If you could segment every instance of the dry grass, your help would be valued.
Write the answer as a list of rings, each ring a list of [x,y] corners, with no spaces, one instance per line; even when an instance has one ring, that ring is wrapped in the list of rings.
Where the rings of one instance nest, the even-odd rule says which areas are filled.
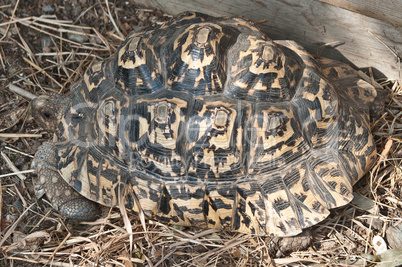
[[[28,6],[16,0],[16,4],[0,4],[0,79],[1,83],[0,100],[0,156],[1,185],[0,195],[1,227],[0,246],[2,255],[0,265],[7,266],[42,266],[48,264],[54,266],[144,266],[269,266],[274,263],[281,265],[319,264],[348,266],[355,262],[368,264],[362,257],[363,253],[374,254],[372,238],[377,235],[385,238],[388,227],[402,220],[402,169],[401,165],[402,151],[402,87],[395,81],[375,81],[392,93],[384,114],[373,126],[379,155],[377,163],[366,177],[356,185],[356,200],[351,204],[333,211],[329,218],[313,228],[314,244],[308,251],[295,252],[284,258],[274,258],[269,251],[271,238],[224,232],[211,229],[207,230],[169,226],[129,214],[121,213],[117,208],[106,212],[107,216],[95,222],[77,226],[65,225],[62,219],[51,209],[46,200],[38,201],[33,193],[29,163],[38,145],[50,137],[29,119],[28,104],[33,94],[67,93],[70,85],[79,79],[86,68],[95,60],[105,58],[113,53],[124,36],[132,29],[122,16],[134,16],[129,10],[124,10],[124,4],[119,2],[115,4],[104,2],[86,6],[79,14],[78,23],[51,15],[41,16],[33,15]],[[168,17],[146,10],[136,9],[135,17],[140,24],[157,23]],[[82,43],[68,39],[68,34],[85,35],[88,41]],[[8,89],[8,84],[23,89],[17,93]],[[43,37],[50,42],[48,47],[40,48]],[[90,26],[95,20],[101,26]]]

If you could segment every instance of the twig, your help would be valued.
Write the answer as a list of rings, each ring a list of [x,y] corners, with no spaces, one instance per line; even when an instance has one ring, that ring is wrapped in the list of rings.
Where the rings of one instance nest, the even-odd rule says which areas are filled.
[[[17,153],[18,153],[25,156],[33,158],[33,156],[29,154],[23,152],[7,146],[4,147],[4,148],[14,152]]]
[[[14,173],[14,175],[17,175],[21,181],[24,181],[26,178],[21,172],[8,157],[3,151],[0,151],[0,154],[3,158],[7,165]],[[24,187],[26,186],[24,185],[23,185]],[[0,177],[2,177],[1,175]]]
[[[373,167],[372,172],[374,173],[377,169],[381,163],[382,163],[386,160],[387,156],[388,155],[393,143],[392,139],[388,140],[381,154],[380,155],[378,160],[375,166]]]
[[[63,87],[58,81],[57,83],[57,80],[50,75],[44,70],[39,66],[27,58],[25,57],[22,58],[34,68],[39,71],[43,74],[50,78],[53,82],[55,82],[60,88],[64,88]]]
[[[122,34],[117,26],[117,25],[110,11],[109,4],[108,0],[105,1],[106,5],[108,14],[108,16],[112,23],[118,34],[121,38],[124,38],[124,35]]]
[[[17,32],[19,37],[22,44],[22,48],[26,51],[30,59],[33,61],[35,60],[34,54],[33,53],[29,46],[21,34],[18,27],[16,26],[18,25],[15,25],[15,29]]]
[[[11,26],[11,25],[10,23],[7,27],[7,28],[4,34],[0,39],[0,42],[4,40],[7,35],[9,30]],[[16,12],[17,8],[19,4],[19,0],[17,1],[15,6],[11,17],[13,18]]]
[[[39,137],[37,138],[44,136],[41,134],[34,134],[18,133],[0,133],[0,138],[34,138]]]
[[[2,46],[0,46],[1,51],[0,52],[0,62],[4,71],[6,71],[5,61],[6,59],[4,51]]]
[[[372,35],[382,44],[395,56],[399,65],[399,78],[402,79],[401,74],[401,63],[402,59],[397,52],[388,45],[383,41],[375,34],[369,30],[367,31]]]
[[[86,14],[88,12],[96,6],[100,4],[100,2],[98,2],[94,4],[88,8],[87,8],[78,15],[74,22],[74,24],[76,24],[80,18]]]
[[[401,58],[402,59],[394,49],[393,49],[383,41],[375,34],[369,30],[367,31],[372,35],[382,44],[396,57],[399,62],[401,62]]]
[[[33,203],[26,209],[24,211],[14,223],[7,231],[3,236],[3,237],[0,241],[0,247],[2,247],[3,243],[7,240],[14,231],[17,226],[18,226],[20,222],[24,217],[24,216],[32,207],[36,203]]]
[[[15,175],[30,173],[34,173],[36,171],[32,170],[27,170],[23,171],[20,171],[12,173],[4,174],[0,175],[0,178],[2,178]]]
[[[45,31],[41,29],[28,24],[29,23],[23,23],[22,21],[22,24],[38,31],[46,34],[53,37],[61,40],[62,41],[68,42],[72,44],[74,44],[81,48],[86,49],[93,49],[92,47],[86,46],[76,42],[70,40],[62,37]],[[61,32],[60,33],[61,35]]]
[[[22,96],[32,100],[33,98],[34,100],[37,96],[17,86],[13,84],[9,84],[7,87],[9,90]]]

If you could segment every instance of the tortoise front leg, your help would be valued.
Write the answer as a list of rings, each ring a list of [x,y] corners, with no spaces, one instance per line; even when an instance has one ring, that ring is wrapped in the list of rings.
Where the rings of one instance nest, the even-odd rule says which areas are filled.
[[[55,147],[52,142],[46,142],[39,147],[32,162],[32,166],[37,172],[38,177],[34,179],[35,191],[38,198],[46,194],[52,205],[61,215],[67,219],[78,221],[92,221],[96,219],[100,212],[99,205],[96,203],[82,196],[71,187],[60,175],[56,167]]]

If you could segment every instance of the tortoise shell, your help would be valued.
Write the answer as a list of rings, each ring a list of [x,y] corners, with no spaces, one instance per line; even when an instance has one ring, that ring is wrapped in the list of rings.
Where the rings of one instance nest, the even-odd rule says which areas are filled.
[[[316,60],[294,41],[273,41],[266,36],[250,21],[237,17],[216,18],[198,13],[187,12],[179,15],[163,25],[131,33],[111,58],[93,65],[71,89],[71,106],[58,125],[54,138],[57,166],[66,182],[86,198],[107,206],[116,206],[123,200],[128,209],[163,222],[182,225],[224,229],[257,234],[294,235],[326,218],[330,209],[347,204],[352,198],[352,185],[367,172],[375,159],[376,151],[369,123],[369,106],[376,96],[375,88],[358,78],[353,69],[342,63],[326,59]]]

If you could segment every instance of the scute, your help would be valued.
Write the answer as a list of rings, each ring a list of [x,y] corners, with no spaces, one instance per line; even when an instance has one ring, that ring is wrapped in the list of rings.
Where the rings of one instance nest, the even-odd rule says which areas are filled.
[[[352,185],[366,173],[374,161],[376,152],[369,124],[368,106],[377,94],[372,86],[359,79],[354,70],[347,66],[330,60],[316,60],[294,41],[274,41],[263,35],[253,23],[238,17],[215,18],[202,14],[188,12],[177,16],[163,25],[131,33],[112,57],[93,66],[71,90],[72,105],[61,121],[54,137],[56,148],[57,166],[65,180],[83,196],[104,205],[116,206],[122,201],[133,211],[164,222],[183,225],[225,229],[256,234],[294,235],[324,219],[332,208],[347,204],[352,198]]]
[[[247,117],[249,112],[248,107],[223,95],[222,97],[201,97],[195,98],[192,111],[188,113],[187,129],[188,137],[186,141],[187,161],[187,175],[202,181],[220,181],[229,180],[234,181],[243,177],[246,175],[245,167],[244,142],[244,121]],[[219,114],[225,114],[225,124],[221,126],[216,124]]]
[[[129,135],[131,136],[130,141],[132,145],[131,151],[136,154],[131,160],[132,166],[136,166],[138,170],[149,172],[165,177],[179,177],[185,175],[185,157],[183,151],[185,132],[185,115],[188,111],[190,99],[188,95],[178,93],[173,95],[166,91],[162,91],[160,94],[156,94],[151,98],[137,99],[133,112],[134,118],[131,126]],[[158,115],[157,111],[160,106],[166,107],[165,121],[161,121]]]

